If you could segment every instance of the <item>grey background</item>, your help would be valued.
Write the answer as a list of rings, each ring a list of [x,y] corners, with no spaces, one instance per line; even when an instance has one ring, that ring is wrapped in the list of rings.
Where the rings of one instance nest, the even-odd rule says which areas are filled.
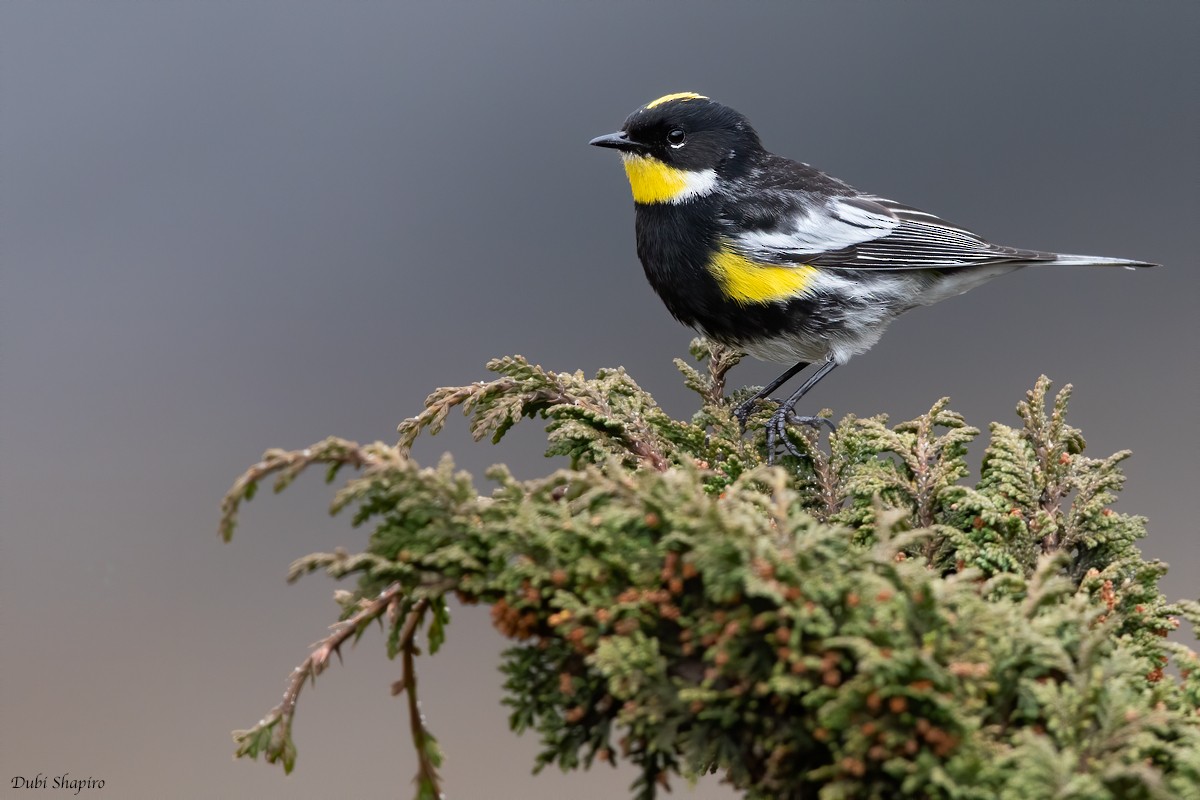
[[[652,296],[634,256],[630,193],[614,154],[585,147],[640,104],[669,91],[698,90],[746,112],[770,149],[813,163],[859,186],[945,215],[1005,244],[1148,259],[1169,265],[1150,272],[1074,269],[1027,271],[901,320],[874,350],[842,369],[810,397],[814,407],[908,419],[946,393],[971,422],[1014,421],[1013,407],[1040,372],[1077,386],[1072,415],[1096,455],[1133,448],[1121,509],[1150,516],[1146,553],[1172,562],[1168,594],[1197,595],[1197,300],[1197,4],[1183,2],[686,4],[121,3],[9,2],[0,6],[0,139],[3,509],[0,796],[16,774],[104,778],[104,797],[408,797],[413,769],[402,703],[386,693],[398,671],[371,634],[304,697],[296,726],[300,756],[296,773],[232,759],[228,730],[248,726],[277,701],[285,677],[334,616],[331,582],[317,575],[289,588],[282,579],[293,556],[363,543],[366,534],[324,514],[330,491],[312,476],[279,499],[267,494],[248,507],[233,545],[217,541],[218,500],[235,476],[268,446],[301,447],[328,435],[387,440],[434,386],[484,379],[487,358],[516,352],[560,370],[623,364],[676,415],[693,408],[670,363],[690,339]],[[457,611],[446,650],[420,674],[426,712],[449,756],[444,773],[451,798],[625,797],[630,770],[529,776],[536,739],[508,735],[495,664],[503,642],[481,608]],[[528,477],[542,472],[539,425],[526,422],[502,448],[472,444],[457,417],[446,434],[417,448],[425,462],[450,449],[473,472],[502,459]],[[761,384],[778,368],[750,362],[735,379]],[[711,778],[693,796],[729,797]]]

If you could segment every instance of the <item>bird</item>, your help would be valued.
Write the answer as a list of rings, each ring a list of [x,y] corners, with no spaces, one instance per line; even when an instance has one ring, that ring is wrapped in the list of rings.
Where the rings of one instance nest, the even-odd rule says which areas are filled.
[[[1135,269],[1158,265],[1129,259],[1053,253],[993,244],[970,230],[931,213],[860,190],[813,167],[767,151],[745,115],[696,92],[677,92],[660,97],[634,110],[618,131],[591,139],[590,145],[618,150],[634,197],[636,250],[649,283],[675,318],[707,338],[765,361],[791,364],[787,370],[733,410],[743,430],[757,405],[806,368],[815,367],[798,388],[775,409],[766,426],[768,462],[773,462],[778,443],[794,456],[801,456],[786,434],[788,424],[834,425],[824,418],[798,415],[794,409],[803,396],[838,366],[873,346],[898,314],[956,296],[997,277],[1030,266],[1116,266]]]

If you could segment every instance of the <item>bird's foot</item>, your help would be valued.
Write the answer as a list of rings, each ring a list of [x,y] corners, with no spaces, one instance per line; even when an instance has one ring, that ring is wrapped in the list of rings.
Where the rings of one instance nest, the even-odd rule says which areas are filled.
[[[756,395],[739,404],[732,412],[733,416],[738,420],[740,433],[744,435],[747,427],[748,420],[761,398]]]
[[[787,428],[788,424],[803,425],[818,428],[822,425],[827,426],[832,434],[837,431],[836,425],[830,420],[824,417],[796,415],[793,410],[785,405],[780,406],[771,417],[766,426],[768,464],[774,464],[777,441],[782,444],[783,449],[792,456],[802,458],[805,454],[798,449],[791,441],[787,434]]]

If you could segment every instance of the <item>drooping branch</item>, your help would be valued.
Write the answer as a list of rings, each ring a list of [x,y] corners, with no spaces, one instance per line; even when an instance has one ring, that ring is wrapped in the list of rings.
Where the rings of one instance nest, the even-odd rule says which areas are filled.
[[[256,494],[259,483],[271,475],[277,475],[273,490],[277,493],[286,488],[311,464],[320,463],[330,465],[325,478],[331,483],[342,466],[350,466],[357,469],[379,467],[393,464],[403,457],[397,447],[378,442],[363,446],[355,442],[337,437],[330,437],[301,450],[270,449],[264,454],[263,458],[240,475],[222,500],[219,533],[224,541],[230,541],[236,526],[238,512],[243,501],[250,501]]]
[[[315,644],[308,657],[293,671],[285,689],[281,703],[269,713],[252,729],[234,732],[233,737],[238,746],[237,754],[254,757],[262,749],[268,762],[282,761],[286,772],[290,772],[294,764],[295,752],[290,733],[298,700],[305,685],[311,683],[325,670],[335,653],[341,661],[341,648],[349,640],[358,636],[370,624],[399,602],[403,587],[398,582],[386,589],[352,616],[332,626],[332,633]]]

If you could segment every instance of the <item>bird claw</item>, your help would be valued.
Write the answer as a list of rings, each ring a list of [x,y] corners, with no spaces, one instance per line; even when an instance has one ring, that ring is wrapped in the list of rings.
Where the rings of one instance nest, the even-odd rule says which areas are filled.
[[[789,411],[787,420],[793,424],[807,425],[811,427],[818,428],[822,425],[828,427],[830,433],[836,433],[837,427],[835,423],[828,418],[816,416],[801,416],[797,415],[793,412]]]
[[[824,417],[796,415],[792,409],[783,404],[772,415],[766,426],[768,464],[773,464],[776,450],[776,441],[780,442],[786,452],[795,457],[802,458],[805,454],[794,445],[787,435],[787,428],[788,424],[805,425],[818,429],[821,425],[827,426],[832,434],[838,429],[832,421]]]
[[[732,413],[739,423],[739,432],[744,435],[747,427],[748,420],[758,403],[759,399],[756,395],[745,401],[737,406]]]

